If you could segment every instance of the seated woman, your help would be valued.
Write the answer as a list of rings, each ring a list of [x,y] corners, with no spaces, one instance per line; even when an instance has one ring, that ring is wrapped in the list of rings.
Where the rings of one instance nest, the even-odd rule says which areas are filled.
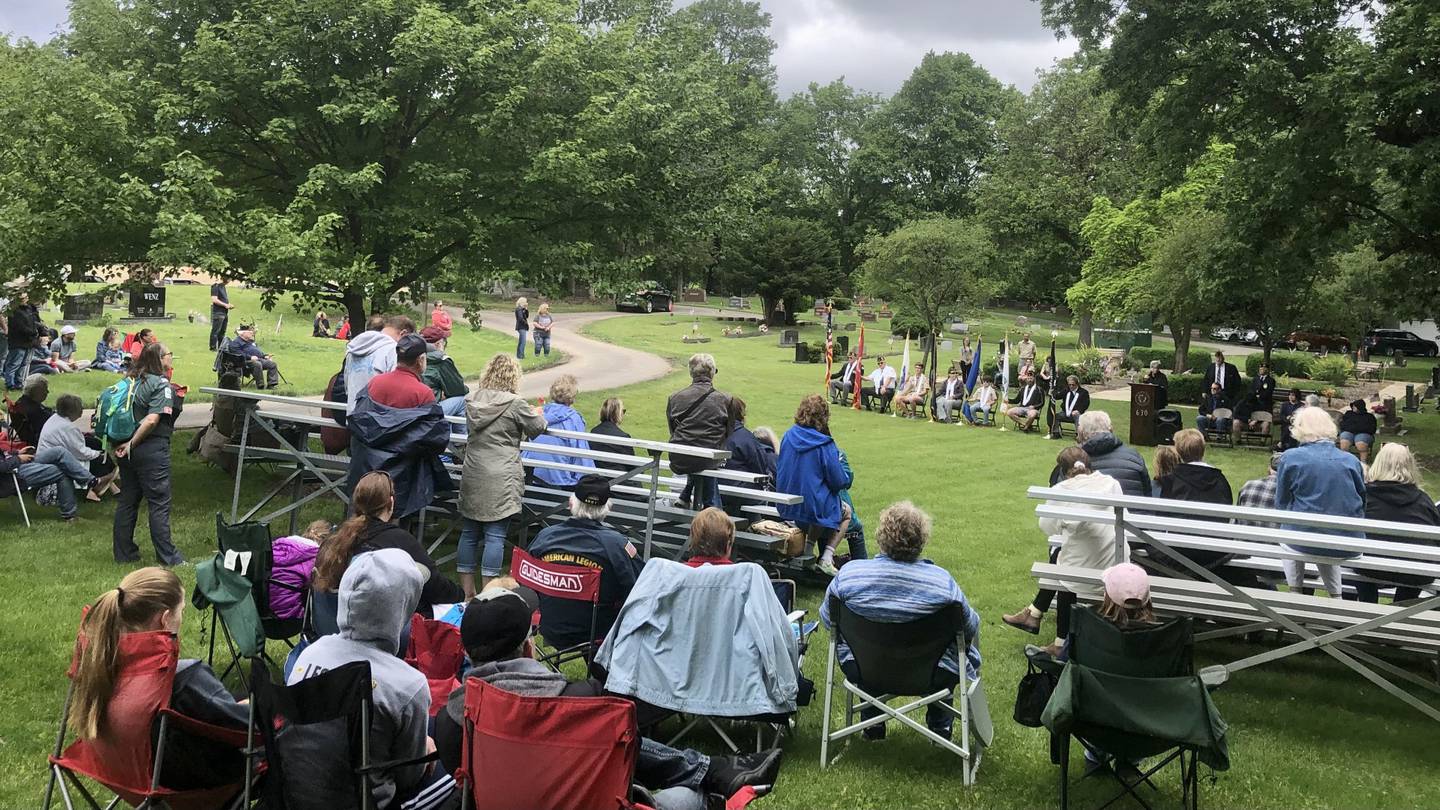
[[[418,612],[431,617],[433,605],[459,603],[465,596],[459,586],[439,573],[434,561],[413,535],[392,521],[395,502],[394,488],[390,476],[382,471],[372,471],[361,477],[352,494],[354,516],[345,521],[321,547],[317,555],[312,578],[313,624],[318,633],[325,635],[337,632],[338,592],[341,579],[354,557],[360,554],[388,548],[404,550],[414,560],[430,572],[422,590]]]
[[[1370,412],[1364,399],[1356,399],[1351,403],[1349,409],[1340,417],[1338,440],[1338,449],[1348,452],[1353,447],[1362,463],[1368,463],[1370,448],[1373,444],[1378,427],[1376,417]]]
[[[87,642],[77,662],[66,724],[82,739],[104,738],[107,733],[106,713],[121,684],[116,682],[120,669],[117,653],[122,635],[159,631],[178,635],[188,595],[177,575],[163,567],[145,567],[126,574],[117,587],[102,594],[91,607],[80,628]],[[167,735],[160,775],[161,786],[176,790],[202,789],[236,783],[245,770],[245,759],[241,751],[206,738],[188,734],[172,727]],[[207,664],[194,659],[180,659],[172,685],[171,707],[182,715],[216,726],[243,731],[248,723],[248,709],[234,699]]]
[[[632,437],[620,427],[625,414],[625,408],[622,400],[611,396],[602,404],[599,414],[599,421],[592,430],[593,433],[624,439]],[[634,447],[621,444],[601,444],[593,441],[588,443],[591,450],[629,456],[634,455]],[[635,466],[616,462],[608,462],[596,461],[596,467],[623,470],[627,470]]]
[[[1223,472],[1205,461],[1206,442],[1201,430],[1191,428],[1178,431],[1174,437],[1174,446],[1179,462],[1171,471],[1155,479],[1155,491],[1161,498],[1184,501],[1230,505],[1234,502],[1232,488]],[[1213,569],[1235,584],[1253,586],[1257,584],[1255,576],[1244,569],[1220,569],[1235,555],[1192,549],[1183,550],[1184,556],[1206,568]],[[1156,562],[1174,567],[1181,565],[1169,560],[1163,553],[1156,551]],[[1189,569],[1177,568],[1180,573],[1187,573]]]
[[[1318,407],[1307,407],[1296,412],[1291,432],[1298,446],[1282,454],[1276,469],[1275,508],[1280,510],[1355,518],[1365,518],[1366,494],[1364,467],[1355,457],[1338,449],[1335,443],[1337,426],[1328,413]],[[1352,555],[1332,549],[1301,546],[1288,546],[1303,553],[1335,559],[1334,563],[1317,563],[1288,559],[1282,561],[1288,586],[1292,592],[1309,593],[1305,580],[1307,566],[1314,565],[1329,596],[1336,599],[1342,598],[1342,575],[1339,560]],[[1335,536],[1365,538],[1364,532],[1328,528],[1324,533]],[[1303,532],[1316,531],[1306,526],[1286,524],[1285,528]]]
[[[96,355],[90,367],[94,370],[101,370],[116,373],[123,373],[127,356],[121,345],[121,334],[114,327],[107,327],[96,345]]]
[[[1117,549],[1114,525],[1041,517],[1040,527],[1050,540],[1059,539],[1060,545],[1049,554],[1052,563],[1062,566],[1102,570],[1114,562]],[[1019,612],[1001,617],[1005,623],[1033,634],[1038,634],[1042,618],[1057,595],[1057,634],[1054,642],[1045,649],[1051,656],[1058,656],[1069,634],[1071,612],[1078,597],[1099,598],[1101,589],[1093,586],[1065,585],[1060,591],[1044,582],[1032,603]],[[1061,450],[1056,464],[1063,472],[1063,478],[1055,487],[1070,492],[1117,496],[1123,494],[1119,481],[1105,474],[1091,471],[1089,455],[1078,445]],[[1120,544],[1121,561],[1129,561],[1128,545]]]
[[[949,571],[921,557],[933,527],[930,517],[907,500],[888,506],[880,515],[876,538],[881,553],[872,559],[852,561],[833,579],[821,604],[821,618],[827,627],[833,627],[828,605],[832,597],[838,598],[851,612],[874,622],[903,623],[922,618],[954,603],[963,606],[969,645],[963,655],[968,679],[980,678],[981,657],[978,642],[980,619]],[[960,652],[952,646],[942,657],[932,679],[932,689],[952,689],[959,681]],[[937,702],[927,707],[926,723],[933,732],[949,738],[954,716]],[[838,650],[840,665],[849,680],[864,688],[863,679],[848,647],[842,644]],[[883,723],[862,731],[867,739],[884,739],[885,733]],[[879,715],[879,709],[861,709],[862,720]]]
[[[1440,511],[1431,497],[1419,487],[1423,477],[1414,456],[1406,445],[1392,442],[1383,446],[1377,453],[1367,472],[1365,491],[1365,518],[1370,519],[1440,527]],[[1352,581],[1360,602],[1378,603],[1378,585],[1373,580],[1395,584],[1394,602],[1416,599],[1420,594],[1420,587],[1433,584],[1433,577],[1361,569],[1356,571],[1368,579]],[[1419,538],[1378,536],[1371,533],[1371,539],[1397,542],[1423,544],[1428,542]]]
[[[1152,482],[1152,492],[1155,497],[1160,497],[1161,488],[1160,479],[1171,475],[1181,462],[1180,458],[1173,445],[1162,445],[1156,448],[1154,459],[1155,476]]]
[[[552,429],[580,432],[586,432],[587,428],[583,417],[573,406],[578,390],[578,382],[573,375],[563,374],[553,381],[549,390],[550,401],[544,403],[543,412],[547,430]],[[594,460],[565,455],[563,449],[589,449],[587,441],[542,434],[533,440],[537,444],[555,445],[560,452],[555,453],[525,452],[521,458],[555,462],[582,467],[595,467]],[[584,474],[576,471],[541,468],[531,468],[531,474],[545,485],[559,489],[571,490]]]
[[[834,577],[837,570],[833,564],[834,550],[847,531],[852,512],[839,495],[851,485],[852,478],[840,461],[838,448],[829,432],[829,406],[821,395],[809,395],[803,399],[795,414],[795,424],[783,437],[776,472],[776,489],[780,492],[804,496],[800,504],[782,504],[777,508],[782,518],[809,530],[818,529],[822,531],[817,567],[822,572]]]
[[[731,558],[735,534],[734,524],[724,511],[715,507],[709,507],[696,514],[691,523],[686,551],[688,556],[684,563],[691,567],[699,567],[703,565],[728,565],[734,563]]]
[[[52,360],[52,352],[50,347],[51,339],[43,330],[31,352],[27,373],[47,375],[59,373]]]
[[[312,327],[312,337],[328,338],[332,337],[331,329],[331,325],[327,315],[324,311],[318,311],[313,320]]]
[[[83,402],[75,394],[63,394],[57,401],[55,413],[50,416],[41,429],[36,449],[36,459],[52,458],[52,453],[64,452],[76,461],[88,465],[88,472],[91,477],[90,487],[86,497],[92,501],[99,501],[102,494],[113,486],[118,493],[118,485],[114,483],[118,475],[118,469],[103,453],[99,439],[92,435],[83,434],[75,422],[83,414]],[[61,469],[75,466],[66,464]],[[58,463],[54,461],[45,461],[41,463]]]
[[[917,417],[916,407],[925,402],[929,395],[930,385],[922,363],[916,363],[910,375],[895,396],[896,412],[891,415],[898,415],[903,409],[905,417]]]

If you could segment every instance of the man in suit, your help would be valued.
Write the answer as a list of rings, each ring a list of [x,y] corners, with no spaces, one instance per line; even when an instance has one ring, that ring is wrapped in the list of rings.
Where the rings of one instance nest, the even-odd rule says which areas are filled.
[[[853,351],[848,354],[846,364],[837,372],[833,376],[830,385],[830,399],[832,404],[840,404],[844,395],[853,392],[856,378],[861,372],[861,364],[857,353]]]
[[[1070,374],[1067,378],[1065,391],[1059,398],[1058,421],[1063,422],[1076,423],[1080,415],[1088,409],[1090,402],[1089,392],[1081,386],[1078,377]]]
[[[1225,396],[1219,382],[1215,382],[1210,384],[1210,393],[1203,397],[1199,407],[1199,414],[1196,420],[1196,426],[1201,432],[1212,431],[1228,432],[1231,427],[1232,418],[1226,417],[1215,418],[1213,415],[1216,410],[1229,408],[1229,401]]]
[[[936,388],[935,402],[933,411],[938,422],[952,422],[952,411],[963,404],[966,396],[965,385],[960,376],[960,370],[956,367],[951,367],[946,379]]]
[[[1230,403],[1234,403],[1241,388],[1241,377],[1235,365],[1226,361],[1223,352],[1215,351],[1213,364],[1205,372],[1204,384],[1208,390],[1212,384],[1218,384],[1224,396],[1227,408]]]
[[[1044,392],[1033,375],[1022,375],[1020,379],[1021,385],[1017,395],[1016,405],[1008,410],[1007,414],[1021,431],[1029,431],[1039,417],[1043,403]]]
[[[1273,399],[1276,386],[1276,382],[1267,365],[1260,364],[1257,376],[1253,378],[1249,386],[1248,396],[1253,400],[1253,404],[1256,409],[1264,411],[1273,411],[1274,404]]]

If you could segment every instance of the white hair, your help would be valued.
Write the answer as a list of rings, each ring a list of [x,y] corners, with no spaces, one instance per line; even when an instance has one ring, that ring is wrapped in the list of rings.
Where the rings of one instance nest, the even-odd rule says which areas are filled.
[[[1076,425],[1076,443],[1081,444],[1098,435],[1113,432],[1112,420],[1107,412],[1096,410],[1092,410],[1081,414]]]
[[[1337,427],[1329,413],[1320,408],[1308,406],[1299,410],[1293,415],[1291,433],[1293,439],[1299,444],[1305,444],[1321,441],[1334,441],[1337,436]]]
[[[607,517],[610,511],[610,501],[600,505],[593,505],[581,501],[572,494],[569,500],[569,511],[573,517],[601,522]]]
[[[1161,368],[1161,362],[1158,360],[1151,360],[1148,366],[1152,369],[1157,369]]]
[[[38,373],[34,373],[29,375],[24,379],[23,384],[22,393],[26,395],[31,395],[39,389],[44,388],[48,390],[48,381],[45,375]]]
[[[1320,403],[1319,395],[1313,393],[1306,396],[1304,402],[1307,407],[1318,407]]]
[[[692,379],[703,377],[713,377],[717,370],[715,360],[712,354],[705,353],[698,353],[691,356],[688,362],[689,372]]]

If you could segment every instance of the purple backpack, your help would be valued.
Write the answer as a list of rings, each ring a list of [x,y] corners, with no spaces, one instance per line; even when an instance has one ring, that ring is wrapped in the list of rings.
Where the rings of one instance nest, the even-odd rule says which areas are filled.
[[[276,617],[289,619],[302,618],[304,611],[304,594],[316,561],[319,546],[309,539],[295,536],[286,536],[274,540],[272,544],[273,562],[270,592],[270,609]],[[280,583],[289,587],[279,587]]]

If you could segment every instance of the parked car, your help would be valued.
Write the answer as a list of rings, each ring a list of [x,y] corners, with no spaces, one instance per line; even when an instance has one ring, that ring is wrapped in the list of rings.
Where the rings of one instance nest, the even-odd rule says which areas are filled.
[[[1258,345],[1260,341],[1260,335],[1257,329],[1237,329],[1232,340],[1248,345]]]
[[[1233,340],[1236,332],[1236,328],[1231,326],[1223,326],[1214,328],[1210,333],[1210,337],[1214,340],[1221,341],[1229,341]]]
[[[635,311],[648,313],[657,312],[669,312],[673,309],[672,296],[668,291],[651,288],[638,290],[625,295],[617,296],[616,309],[620,311]]]
[[[1398,329],[1372,329],[1367,332],[1364,339],[1364,345],[1370,354],[1392,355],[1398,350],[1409,356],[1417,356],[1434,357],[1440,354],[1440,348],[1435,341],[1422,338],[1412,332]]]
[[[1348,337],[1325,334],[1317,331],[1301,329],[1288,333],[1282,342],[1286,349],[1297,349],[1304,345],[1303,350],[1313,352],[1327,351],[1350,352],[1350,342]]]

